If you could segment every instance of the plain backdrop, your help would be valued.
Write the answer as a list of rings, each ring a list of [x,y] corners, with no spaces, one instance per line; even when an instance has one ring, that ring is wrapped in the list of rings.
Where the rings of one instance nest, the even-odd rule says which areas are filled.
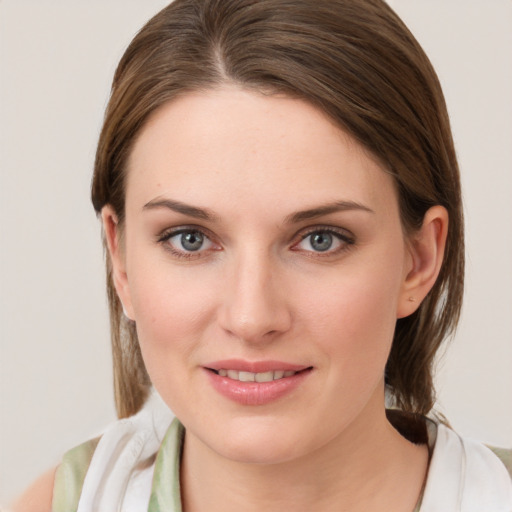
[[[114,69],[126,45],[144,22],[168,2],[157,0],[0,0],[0,333],[0,504],[8,500],[44,469],[58,463],[61,453],[97,433],[115,417],[111,381],[111,361],[99,224],[88,199],[94,151]],[[437,378],[440,408],[459,432],[497,445],[512,446],[512,2],[506,0],[396,0],[390,2],[415,34],[435,65],[444,87],[462,171],[467,227],[467,291],[462,321],[456,337],[442,360]]]

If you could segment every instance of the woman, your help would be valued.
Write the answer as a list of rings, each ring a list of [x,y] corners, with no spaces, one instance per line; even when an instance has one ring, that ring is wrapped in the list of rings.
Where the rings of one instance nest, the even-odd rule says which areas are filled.
[[[441,422],[424,419],[433,407],[432,362],[437,349],[457,324],[462,297],[463,243],[460,185],[447,114],[438,80],[420,46],[385,3],[376,1],[176,1],[150,21],[130,45],[119,66],[98,148],[92,194],[93,203],[104,224],[118,413],[121,420],[101,437],[70,452],[42,489],[55,510],[250,510],[287,508],[293,510],[509,510],[512,504],[510,479],[500,458],[484,447],[460,438]],[[146,401],[152,384],[166,405]],[[169,407],[181,421],[170,424]],[[386,412],[385,391],[392,409]]]

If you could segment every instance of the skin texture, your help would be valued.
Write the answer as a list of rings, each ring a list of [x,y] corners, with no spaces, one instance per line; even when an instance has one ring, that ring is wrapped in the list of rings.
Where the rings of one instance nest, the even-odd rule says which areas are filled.
[[[413,312],[433,285],[441,264],[448,221],[445,209],[437,206],[428,211],[422,229],[408,240],[402,231],[394,182],[379,163],[314,107],[300,100],[259,94],[228,86],[217,90],[186,95],[157,110],[139,135],[129,160],[125,225],[121,228],[111,207],[101,212],[113,261],[115,284],[128,316],[136,322],[143,356],[154,386],[187,428],[183,461],[182,482],[186,510],[253,510],[264,505],[271,510],[293,503],[293,510],[359,510],[413,510],[424,479],[427,462],[426,448],[414,446],[398,435],[385,419],[383,375],[396,320]],[[234,358],[250,362],[274,360],[313,368],[294,391],[268,404],[252,406],[238,404],[221,395],[210,384],[207,368],[214,361]],[[184,230],[204,236],[198,250],[190,251],[181,243]],[[346,208],[309,218],[295,214],[342,202]],[[333,242],[328,251],[317,251],[311,234],[323,235],[330,230]],[[185,211],[171,200],[202,210]]]

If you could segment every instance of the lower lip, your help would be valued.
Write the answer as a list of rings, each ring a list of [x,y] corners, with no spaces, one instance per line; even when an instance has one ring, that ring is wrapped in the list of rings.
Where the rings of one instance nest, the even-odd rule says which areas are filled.
[[[207,373],[211,383],[215,390],[225,397],[239,404],[253,406],[269,404],[287,395],[296,389],[307,377],[311,373],[310,369],[304,370],[293,375],[269,382],[243,382],[226,377],[222,377],[211,370],[205,369]]]

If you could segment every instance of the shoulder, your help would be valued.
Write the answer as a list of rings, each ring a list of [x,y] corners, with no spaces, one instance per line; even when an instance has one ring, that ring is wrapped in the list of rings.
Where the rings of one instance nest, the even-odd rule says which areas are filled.
[[[478,441],[461,436],[445,425],[428,422],[429,441],[434,442],[423,502],[426,510],[458,510],[458,504],[462,498],[467,506],[463,510],[474,511],[490,510],[498,512],[512,510],[512,482],[505,466],[503,458]]]
[[[104,496],[115,501],[115,492],[130,492],[135,467],[137,476],[154,455],[155,456],[173,418],[172,414],[158,397],[151,397],[142,409],[134,416],[115,421],[105,429],[100,437],[87,441],[66,452],[59,466],[53,469],[38,479],[11,507],[12,512],[68,512],[76,509],[80,500],[85,496],[89,501],[96,498],[98,483],[104,481],[113,473],[120,484],[106,490]]]
[[[53,493],[52,512],[64,512],[76,509],[81,495],[83,484],[99,439],[97,438],[88,441],[70,450],[64,455],[61,463],[55,473]]]
[[[168,409],[151,398],[138,413],[127,418],[116,420],[105,429],[100,437],[86,442],[74,448],[65,454],[56,473],[54,491],[52,512],[67,512],[77,509],[79,503],[88,510],[95,503],[94,510],[114,510],[121,503],[138,503],[149,498],[154,461],[163,437],[168,429],[173,416]],[[102,485],[108,481],[109,486]]]
[[[446,460],[459,460],[466,476],[473,472],[483,474],[495,480],[497,478],[509,482],[512,463],[512,450],[490,447],[477,440],[458,434],[449,427],[442,424],[438,424],[436,430],[434,451],[433,455]]]
[[[85,476],[99,439],[93,439],[74,448],[65,454],[60,465],[48,471],[39,477],[10,507],[11,512],[56,512],[73,510],[78,501]]]
[[[52,501],[55,476],[57,468],[53,468],[42,475],[13,503],[11,505],[12,512],[50,512],[52,509]]]

